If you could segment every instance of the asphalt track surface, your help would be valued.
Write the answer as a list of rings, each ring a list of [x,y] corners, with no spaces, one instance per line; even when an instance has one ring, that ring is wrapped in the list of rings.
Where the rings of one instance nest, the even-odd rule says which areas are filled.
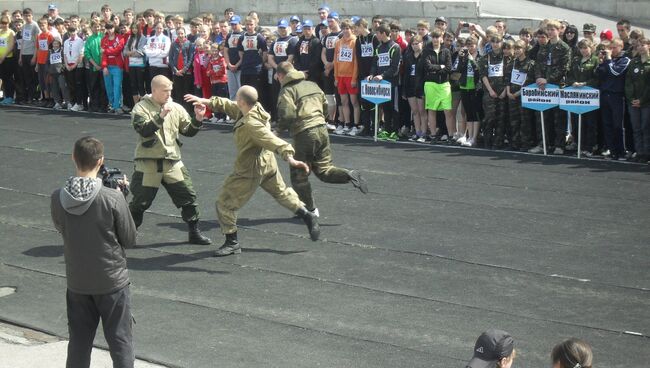
[[[351,186],[312,181],[321,215],[322,240],[311,243],[305,227],[261,189],[240,213],[242,254],[224,258],[210,257],[221,241],[214,206],[215,195],[232,167],[234,148],[229,126],[207,125],[195,138],[184,138],[183,157],[197,189],[202,212],[201,228],[209,232],[214,246],[186,245],[186,228],[168,196],[161,190],[140,231],[137,248],[128,250],[133,299],[137,357],[176,367],[462,367],[471,357],[475,338],[491,326],[509,331],[515,338],[518,356],[514,367],[548,367],[551,347],[564,339],[577,336],[593,344],[596,367],[646,368],[650,359],[650,197],[650,169],[643,165],[400,143],[374,143],[368,140],[332,137],[336,164],[361,170],[369,182],[370,193],[365,196]],[[0,286],[17,286],[17,293],[0,298],[0,319],[66,337],[65,282],[62,241],[50,221],[49,196],[73,171],[70,152],[75,139],[90,134],[105,142],[108,166],[131,172],[135,135],[128,118],[6,107],[0,109],[0,234]],[[285,180],[289,178],[286,163],[280,162]],[[95,343],[106,346],[100,332]]]

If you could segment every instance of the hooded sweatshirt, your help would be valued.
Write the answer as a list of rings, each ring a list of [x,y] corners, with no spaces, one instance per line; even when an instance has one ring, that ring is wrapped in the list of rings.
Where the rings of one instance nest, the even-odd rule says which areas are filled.
[[[100,295],[112,293],[128,285],[129,281],[126,260],[125,249],[135,245],[136,229],[125,199],[120,191],[104,187],[99,178],[71,177],[63,188],[54,191],[51,197],[51,215],[54,225],[63,237],[67,282],[68,289],[74,293],[89,295]]]

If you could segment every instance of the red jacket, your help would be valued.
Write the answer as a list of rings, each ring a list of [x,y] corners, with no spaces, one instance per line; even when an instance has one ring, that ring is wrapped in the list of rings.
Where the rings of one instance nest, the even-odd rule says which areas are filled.
[[[101,41],[102,57],[101,67],[104,68],[108,66],[117,66],[122,69],[124,69],[124,59],[122,53],[125,43],[125,39],[119,35],[116,34],[114,40],[109,40],[108,35],[104,36]]]
[[[208,61],[207,74],[210,79],[211,84],[222,83],[227,83],[227,75],[226,73],[227,67],[225,59],[223,56],[219,55],[218,57],[212,58]]]

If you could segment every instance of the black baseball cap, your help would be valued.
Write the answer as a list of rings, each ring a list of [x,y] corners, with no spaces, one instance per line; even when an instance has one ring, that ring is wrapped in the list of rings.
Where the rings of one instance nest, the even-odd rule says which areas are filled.
[[[475,344],[473,357],[466,366],[466,368],[495,368],[498,360],[511,355],[514,349],[514,341],[510,334],[502,330],[490,329],[480,335]]]
[[[436,18],[434,23],[439,22],[445,23],[446,25],[447,21],[446,18],[442,16],[440,16]]]

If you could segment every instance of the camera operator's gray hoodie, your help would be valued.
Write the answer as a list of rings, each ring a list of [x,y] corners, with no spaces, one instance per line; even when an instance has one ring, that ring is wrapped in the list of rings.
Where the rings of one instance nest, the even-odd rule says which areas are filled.
[[[63,237],[68,290],[79,294],[96,295],[112,293],[128,285],[129,280],[124,249],[135,245],[136,229],[125,199],[120,191],[102,186],[101,179],[77,177],[71,177],[64,188],[56,190],[51,197],[51,213],[54,224]]]

